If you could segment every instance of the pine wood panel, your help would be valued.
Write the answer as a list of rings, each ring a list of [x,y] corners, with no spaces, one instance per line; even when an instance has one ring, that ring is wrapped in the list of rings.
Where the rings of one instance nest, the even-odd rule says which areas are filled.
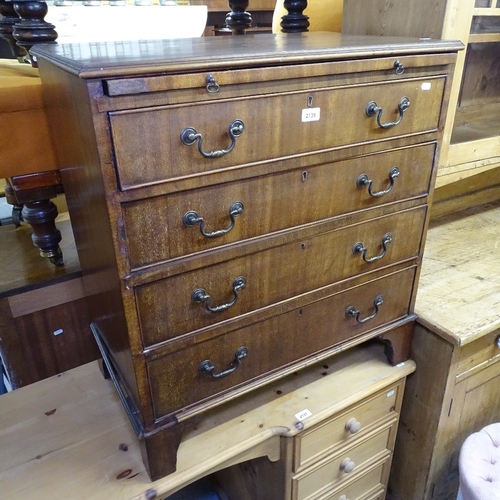
[[[427,241],[416,304],[416,311],[423,323],[454,344],[463,345],[473,341],[500,327],[499,307],[500,301],[496,286],[500,280],[500,266],[496,263],[499,257],[497,246],[498,235],[497,230],[500,219],[500,205],[498,201],[485,205],[471,208],[436,220],[428,232]]]
[[[408,381],[390,482],[390,500],[405,500],[409,498],[436,499],[455,499],[458,491],[458,457],[462,443],[468,435],[479,430],[482,426],[498,421],[500,405],[497,388],[500,375],[500,360],[497,342],[500,335],[499,312],[495,258],[498,238],[493,228],[498,227],[499,203],[495,202],[481,207],[472,208],[435,220],[429,229],[416,307],[419,317],[412,344],[412,357],[420,368]]]
[[[355,348],[305,369],[300,380],[295,374],[269,385],[200,422],[196,429],[189,430],[179,450],[179,465],[176,473],[153,483],[149,481],[141,459],[138,443],[111,382],[103,379],[96,363],[88,364],[71,371],[2,396],[3,403],[0,408],[0,475],[2,494],[11,500],[42,497],[73,498],[76,490],[81,497],[96,500],[145,500],[155,492],[158,498],[165,497],[209,472],[238,462],[238,457],[246,450],[258,449],[262,455],[277,449],[279,458],[279,434],[295,435],[299,432],[294,426],[294,415],[303,409],[305,397],[312,416],[304,421],[305,430],[368,395],[403,379],[416,368],[412,360],[399,367],[392,367],[387,364],[378,346],[365,346],[364,350]],[[68,480],[54,480],[54,471]],[[261,445],[268,442],[272,443],[271,449]],[[325,391],[331,395],[329,399],[324,397]]]

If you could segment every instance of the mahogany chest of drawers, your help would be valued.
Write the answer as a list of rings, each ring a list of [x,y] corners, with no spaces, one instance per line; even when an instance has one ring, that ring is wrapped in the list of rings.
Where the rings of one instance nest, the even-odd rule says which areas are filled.
[[[343,36],[335,33],[302,34],[48,46],[33,50],[39,63],[91,313],[93,330],[143,446],[145,462],[153,479],[175,470],[175,456],[184,428],[218,405],[317,360],[374,337],[384,338],[391,363],[407,359],[414,317],[413,304],[453,66],[460,42]]]

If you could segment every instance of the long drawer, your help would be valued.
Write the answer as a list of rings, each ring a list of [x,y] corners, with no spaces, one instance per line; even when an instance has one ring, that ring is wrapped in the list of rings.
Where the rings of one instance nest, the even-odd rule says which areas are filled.
[[[143,340],[147,346],[188,333],[322,287],[350,277],[418,256],[422,231],[426,210],[425,206],[369,221],[262,251],[136,287],[136,295]]]
[[[155,414],[159,417],[232,389],[319,352],[333,347],[349,339],[353,339],[408,315],[413,281],[416,275],[413,267],[336,294],[303,307],[204,341],[197,341],[195,337],[190,346],[148,361],[152,398]],[[212,372],[203,372],[201,364],[208,360],[213,367]],[[216,378],[210,374],[217,375],[231,369],[227,375]],[[358,314],[351,314],[354,309]]]
[[[412,147],[292,171],[136,201],[123,204],[123,215],[129,252],[130,266],[134,269],[212,248],[256,237],[273,232],[380,205],[428,194],[435,148],[435,143],[422,146]]]
[[[407,135],[437,131],[446,77],[430,77],[380,83],[327,88],[323,90],[308,90],[188,105],[161,106],[134,110],[109,112],[117,172],[121,190],[254,163],[368,142],[384,140]],[[371,102],[376,110],[371,117],[366,111]],[[397,122],[401,119],[398,125],[385,128],[381,126]],[[142,141],[131,141],[130,137],[140,136]]]

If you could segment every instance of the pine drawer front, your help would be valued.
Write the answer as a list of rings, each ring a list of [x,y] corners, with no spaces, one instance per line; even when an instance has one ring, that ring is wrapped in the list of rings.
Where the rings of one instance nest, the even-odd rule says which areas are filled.
[[[389,439],[392,431],[393,424],[384,426],[368,438],[360,441],[336,455],[333,459],[330,457],[321,462],[302,473],[295,476],[292,480],[292,500],[312,500],[322,496],[329,490],[339,487],[342,482],[349,480],[373,463],[390,457],[391,452],[388,448]],[[343,469],[347,465],[349,473]]]
[[[369,338],[377,335],[378,329],[397,320],[402,320],[408,315],[412,284],[415,276],[415,268],[410,268],[331,296],[303,307],[242,328],[218,335],[214,332],[212,337],[205,341],[198,335],[157,348],[149,354],[148,370],[150,379],[152,400],[158,418],[200,401],[219,396],[245,384],[265,377],[287,366],[297,365],[314,355],[330,352],[332,348],[348,340],[354,342],[356,338]],[[215,375],[228,370],[233,371],[220,378],[213,378],[210,372],[204,373],[201,365],[206,360],[210,361]],[[347,310],[352,307],[359,311],[359,320],[368,320],[361,323],[354,317],[347,314]],[[374,303],[380,295],[384,301],[376,310]],[[244,348],[247,354],[237,361],[239,349]]]
[[[295,448],[294,471],[299,472],[305,468],[328,454],[334,453],[336,449],[342,446],[347,446],[368,431],[373,429],[373,425],[385,417],[394,419],[399,417],[395,411],[399,403],[401,388],[400,384],[395,384],[372,398],[364,401],[361,405],[354,407],[330,420],[299,434],[295,439]]]
[[[252,164],[258,162],[374,141],[381,141],[410,134],[437,132],[445,81],[445,77],[432,77],[319,90],[311,90],[191,105],[169,106],[110,112],[109,117],[120,186],[124,190],[165,181]],[[379,111],[369,117],[366,108],[373,102]],[[381,124],[394,123],[401,117],[401,123],[385,129],[377,123],[377,115]],[[139,143],[129,139],[139,135],[143,140]],[[405,98],[410,103],[407,109],[404,104]]]
[[[136,269],[175,258],[305,224],[392,202],[424,196],[428,193],[435,148],[435,143],[422,146],[411,147],[328,164],[313,166],[282,173],[233,182],[125,203],[122,206],[131,269]],[[203,218],[203,235],[200,227],[202,222],[196,217]]]
[[[355,481],[349,483],[332,493],[328,493],[324,496],[316,497],[319,500],[381,500],[385,499],[385,488],[383,484],[383,478],[386,468],[390,467],[390,461],[386,459],[383,463],[372,466],[366,472],[357,476]]]
[[[459,365],[457,371],[457,381],[461,380],[492,364],[500,361],[500,329],[498,329],[476,340],[464,345],[461,349]]]
[[[145,343],[150,345],[212,325],[314,290],[353,276],[416,257],[419,253],[421,236],[426,207],[421,207],[344,228],[237,258],[136,287],[136,294],[142,332]],[[366,262],[361,251],[354,251],[363,247],[367,249],[365,259],[382,257],[372,262]],[[231,305],[224,310],[212,311],[207,309]]]

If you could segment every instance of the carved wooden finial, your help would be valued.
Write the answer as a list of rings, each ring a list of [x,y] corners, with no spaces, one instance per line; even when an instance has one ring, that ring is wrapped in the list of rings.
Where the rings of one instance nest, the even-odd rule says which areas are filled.
[[[4,0],[0,0],[0,38],[5,40],[9,45],[13,56],[19,60],[22,61],[26,55],[26,50],[16,44],[16,41],[13,35],[14,25],[20,21],[19,17],[15,12],[14,7],[12,2],[8,2]]]
[[[252,21],[251,15],[246,10],[249,4],[249,0],[241,0],[237,1],[229,1],[228,4],[232,11],[233,12],[228,13],[225,20],[227,27],[231,29],[233,35],[244,35],[246,30],[251,27]]]
[[[288,14],[284,15],[280,24],[282,32],[287,33],[307,32],[310,24],[307,16],[302,13],[307,8],[307,0],[284,0],[284,6],[288,12]]]
[[[20,19],[18,23],[14,25],[13,36],[17,41],[17,45],[23,48],[28,52],[31,47],[38,43],[47,43],[54,42],[58,36],[55,30],[55,26],[44,20],[48,10],[47,5],[44,1],[24,0],[18,0],[13,3],[14,9]],[[37,62],[32,59],[32,63],[35,67]]]

